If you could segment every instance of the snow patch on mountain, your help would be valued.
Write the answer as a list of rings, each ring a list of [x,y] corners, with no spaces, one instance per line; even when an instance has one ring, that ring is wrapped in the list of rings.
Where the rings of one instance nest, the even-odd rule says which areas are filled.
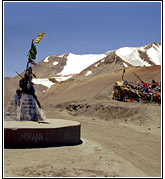
[[[140,55],[139,52],[140,51],[144,52],[149,58],[149,60],[153,62],[156,65],[161,65],[161,53],[162,55],[161,45],[155,45],[154,43],[149,45],[148,44],[148,49],[147,46],[139,47],[125,47],[119,48],[119,49],[115,51],[117,56],[118,55],[121,58],[126,62],[134,66],[151,66],[151,64],[146,61],[143,60]]]
[[[89,75],[92,74],[92,71],[89,71],[84,75],[87,76]]]
[[[126,62],[134,66],[152,66],[147,62],[142,60],[139,55],[138,50],[138,48],[128,47],[125,47],[121,48],[117,50],[116,49],[116,54]]]
[[[67,75],[69,76],[64,76],[52,77],[53,78],[57,81],[59,82],[67,80],[71,78],[73,76],[71,75]]]
[[[79,73],[94,63],[102,59],[107,56],[104,54],[92,54],[78,55],[70,53],[69,54],[67,57],[66,67],[65,65],[64,68],[58,75],[62,75],[63,76],[73,74],[77,74]]]
[[[162,51],[161,53],[161,48],[156,46],[154,43],[152,48],[151,46],[150,50],[149,48],[146,53],[147,53],[147,54],[153,62],[157,65],[161,65],[161,57]]]
[[[98,63],[94,65],[96,66],[94,67],[98,67],[99,63]]]
[[[125,63],[123,63],[124,67],[128,67],[129,66]]]
[[[50,60],[47,59],[51,56],[49,56],[45,58],[43,62],[47,62],[46,63]]]
[[[55,62],[57,61],[53,62],[53,65],[56,65],[60,62]]]
[[[53,85],[55,84],[52,82],[47,78],[38,79],[34,78],[36,79],[32,79],[32,82],[37,85],[39,85],[40,84],[49,88]]]

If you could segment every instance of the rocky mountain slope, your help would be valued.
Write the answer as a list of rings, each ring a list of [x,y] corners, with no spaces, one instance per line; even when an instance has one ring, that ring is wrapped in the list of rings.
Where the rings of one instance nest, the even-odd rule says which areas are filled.
[[[33,69],[34,73],[37,75],[38,79],[34,79],[33,82],[36,84],[41,84],[46,86],[49,87],[54,84],[49,81],[51,81],[55,83],[57,83],[61,81],[64,81],[78,74],[90,66],[94,71],[98,71],[100,67],[104,65],[113,66],[114,71],[115,70],[122,68],[120,67],[138,66],[142,66],[161,65],[161,44],[159,43],[154,43],[141,47],[125,47],[105,53],[106,54],[92,54],[78,55],[70,53],[68,54],[48,56],[37,64]],[[86,75],[87,76],[93,73],[91,72],[93,71],[88,71]]]
[[[81,99],[100,96],[107,96],[111,95],[112,90],[112,86],[116,80],[121,80],[122,70],[124,67],[126,71],[125,77],[129,80],[137,80],[137,78],[131,74],[132,71],[136,72],[147,82],[151,82],[152,78],[159,81],[161,80],[161,43],[151,43],[153,44],[146,45],[142,47],[125,47],[115,50],[107,52],[104,54],[92,54],[78,55],[70,53],[69,54],[55,55],[49,56],[45,58],[38,63],[33,67],[33,71],[37,77],[32,80],[35,85],[36,93],[40,100],[44,103],[58,103],[71,100],[77,99]],[[5,107],[8,102],[10,98],[15,92],[18,87],[19,77],[15,77],[11,78],[5,78],[4,88],[5,98]]]

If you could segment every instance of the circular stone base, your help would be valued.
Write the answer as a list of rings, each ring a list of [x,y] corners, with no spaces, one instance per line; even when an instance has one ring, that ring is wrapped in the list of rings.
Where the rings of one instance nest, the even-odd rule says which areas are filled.
[[[48,119],[46,120],[41,122],[25,121],[4,121],[4,147],[7,148],[16,148],[43,147],[54,146],[67,145],[73,145],[78,144],[81,142],[80,137],[80,123],[78,122],[68,120],[58,119]]]

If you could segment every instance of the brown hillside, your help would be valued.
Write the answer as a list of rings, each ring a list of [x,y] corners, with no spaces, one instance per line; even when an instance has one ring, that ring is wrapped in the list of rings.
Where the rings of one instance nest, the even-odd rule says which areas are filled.
[[[43,104],[56,104],[74,100],[82,99],[86,99],[96,97],[102,96],[106,97],[111,96],[113,84],[118,80],[120,81],[121,79],[122,74],[123,70],[119,70],[114,73],[105,73],[88,78],[82,80],[78,79],[75,78],[61,83],[60,84],[56,84],[44,94],[41,96],[40,100],[41,100]],[[149,67],[130,67],[126,68],[126,72],[124,77],[129,81],[140,81],[130,72],[134,72],[137,74],[146,82],[151,83],[152,79],[154,79],[157,81],[161,81],[161,67],[159,66],[153,66]]]

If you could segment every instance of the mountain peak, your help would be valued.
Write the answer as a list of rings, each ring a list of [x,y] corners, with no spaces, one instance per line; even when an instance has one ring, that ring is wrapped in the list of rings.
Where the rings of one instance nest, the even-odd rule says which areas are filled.
[[[123,47],[116,50],[109,51],[103,54],[80,54],[82,55],[70,53],[48,56],[36,65],[33,68],[34,73],[36,73],[37,77],[43,80],[38,81],[38,83],[44,82],[50,79],[55,79],[52,81],[57,82],[64,81],[78,74],[91,68],[96,72],[100,65],[104,70],[105,65],[111,67],[113,63],[113,68],[121,68],[131,66],[144,66],[161,65],[161,55],[162,51],[161,44],[159,43],[154,43],[156,42],[140,47]],[[91,70],[91,73],[86,76],[91,76],[93,73]],[[112,69],[112,67],[107,68]]]

